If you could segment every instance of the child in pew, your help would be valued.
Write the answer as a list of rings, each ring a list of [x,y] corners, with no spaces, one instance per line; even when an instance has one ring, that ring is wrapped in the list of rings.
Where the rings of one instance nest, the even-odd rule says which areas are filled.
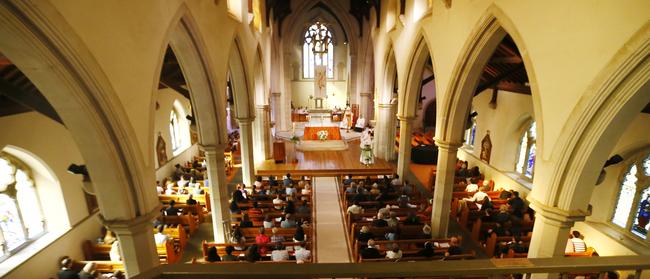
[[[459,240],[458,237],[451,237],[449,243],[449,247],[447,251],[445,253],[445,257],[451,256],[454,255],[459,255],[463,253],[462,249],[459,244]]]

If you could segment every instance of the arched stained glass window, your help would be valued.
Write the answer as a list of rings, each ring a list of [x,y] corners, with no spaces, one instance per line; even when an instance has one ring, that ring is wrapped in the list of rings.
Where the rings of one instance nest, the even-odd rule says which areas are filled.
[[[471,122],[472,120],[472,124],[470,128],[465,131],[465,144],[469,146],[474,147],[475,143],[476,131],[477,128],[476,117],[472,117]]]
[[[515,171],[531,179],[533,178],[534,174],[534,167],[536,155],[536,123],[537,122],[533,121],[524,132],[520,140],[519,152],[518,153],[517,162],[515,166]]]
[[[27,243],[41,236],[45,231],[45,221],[40,204],[34,183],[30,175],[30,170],[22,163],[16,159],[7,155],[0,154],[0,244],[2,248],[0,251],[0,259],[4,259],[12,253],[16,251]]]
[[[182,142],[182,138],[180,128],[180,124],[178,120],[178,116],[177,112],[173,109],[170,114],[170,125],[169,123],[170,134],[172,145],[172,150],[176,150],[181,147]]]
[[[334,68],[333,70],[334,61],[333,52],[334,48],[333,44],[332,35],[327,26],[319,22],[316,22],[308,28],[304,35],[303,52],[303,78],[314,78],[315,74],[315,66],[322,65],[326,66],[327,70],[327,78],[333,78]]]
[[[620,185],[620,190],[611,221],[615,225],[629,232],[635,236],[643,239],[647,239],[648,231],[650,228],[650,175],[648,171],[650,159],[650,154],[647,154],[643,157],[633,161],[624,176]]]

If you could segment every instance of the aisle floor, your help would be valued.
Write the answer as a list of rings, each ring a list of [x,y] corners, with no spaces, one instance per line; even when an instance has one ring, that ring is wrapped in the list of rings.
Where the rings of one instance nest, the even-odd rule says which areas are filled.
[[[316,177],[314,183],[314,197],[316,209],[316,216],[317,262],[322,263],[347,263],[351,262],[346,237],[341,210],[339,204],[339,199],[336,180],[332,177]]]

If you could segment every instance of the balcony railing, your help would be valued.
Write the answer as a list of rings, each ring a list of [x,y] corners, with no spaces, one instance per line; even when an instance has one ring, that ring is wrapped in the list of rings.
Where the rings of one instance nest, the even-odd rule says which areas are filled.
[[[650,256],[618,256],[614,257],[597,257],[529,258],[447,261],[393,262],[381,262],[355,264],[351,263],[288,264],[276,263],[255,263],[179,264],[160,266],[134,277],[138,279],[145,278],[162,278],[166,279],[179,278],[323,278],[375,278],[390,277],[394,278],[441,277],[478,277],[501,278],[506,275],[513,274],[523,274],[526,278],[531,274],[558,274],[565,278],[586,274],[603,274],[608,271],[629,271],[636,278],[640,278],[642,270],[650,270]]]

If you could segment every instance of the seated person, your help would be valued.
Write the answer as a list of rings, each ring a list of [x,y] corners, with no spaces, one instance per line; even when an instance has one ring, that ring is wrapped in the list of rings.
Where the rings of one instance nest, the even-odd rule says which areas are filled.
[[[487,197],[489,198],[488,194],[486,193],[487,189],[487,187],[484,187],[480,188],[478,192],[477,192],[470,198],[463,198],[464,202],[465,201],[477,202],[482,201]]]
[[[376,227],[386,227],[388,226],[388,222],[384,219],[384,215],[380,214],[371,222],[371,226]]]
[[[280,225],[281,228],[291,228],[296,227],[296,222],[291,214],[286,214],[285,218],[286,219],[282,221]]]
[[[177,186],[180,188],[185,187],[189,182],[190,181],[186,180],[184,175],[182,176],[181,176],[179,181],[176,182]]]
[[[280,242],[276,242],[272,252],[271,257],[272,261],[285,261],[289,260],[289,254],[282,243]]]
[[[277,194],[275,199],[272,200],[273,205],[276,210],[280,210],[284,207],[282,205],[284,202],[285,201],[281,199],[280,194]]]
[[[421,220],[420,219],[415,213],[415,212],[410,211],[407,216],[403,223],[406,225],[417,225],[421,224]]]
[[[259,188],[263,186],[262,179],[262,177],[261,176],[257,176],[256,179],[255,183],[254,181],[254,186],[258,187]]]
[[[298,214],[302,214],[307,215],[311,213],[311,210],[307,202],[306,201],[302,201],[300,206],[296,209],[296,213]]]
[[[348,175],[347,175],[345,180],[343,181],[344,185],[349,185],[353,182],[352,175],[350,174]]]
[[[347,213],[354,214],[359,214],[364,212],[364,211],[363,207],[360,206],[358,201],[355,201],[352,205],[347,208]]]
[[[263,244],[270,243],[270,237],[266,235],[265,234],[265,229],[262,227],[260,227],[259,230],[259,234],[256,236],[255,241],[256,244]],[[263,255],[265,255],[268,248],[267,246],[260,245],[259,249],[259,253]]]
[[[280,235],[277,235],[277,232],[280,230],[277,228],[272,228],[272,234],[270,238],[270,241],[273,243],[279,242],[283,242],[285,241],[285,237]]]
[[[435,254],[435,252],[433,244],[430,242],[428,241],[424,243],[424,248],[418,251],[417,256],[422,257],[433,257]]]
[[[357,236],[357,240],[361,243],[367,243],[368,240],[373,239],[373,235],[370,231],[369,227],[367,226],[363,226]]]
[[[297,192],[297,190],[294,186],[293,188],[293,184],[290,184],[286,186],[285,191],[286,195],[288,196],[295,195]]]
[[[232,245],[228,245],[225,249],[226,255],[225,255],[220,259],[223,261],[236,261],[240,260],[236,256],[232,255],[232,253],[235,249]]]
[[[585,242],[582,238],[582,235],[577,231],[572,231],[570,241],[572,242],[573,246],[573,252],[581,253],[586,251],[586,247],[587,247]]]
[[[287,173],[285,179],[283,181],[283,186],[285,186],[285,187],[290,185],[293,184],[293,180],[291,178],[291,174],[289,173]]]
[[[238,205],[237,201],[233,198],[230,202],[229,209],[231,214],[240,214],[241,212],[241,210],[239,206]]]
[[[364,115],[360,115],[356,122],[354,129],[355,132],[362,132],[364,129],[366,125],[366,119],[362,116]]]
[[[164,193],[166,195],[173,195],[177,193],[173,190],[172,186],[173,188],[173,182],[169,183],[171,184],[167,184],[167,188]]]
[[[165,210],[165,214],[168,216],[176,216],[180,215],[180,211],[178,208],[174,207],[176,202],[173,200],[172,199],[169,203],[169,207],[166,209]]]
[[[306,238],[303,227],[301,226],[297,226],[293,237],[293,241],[296,242],[303,242],[307,239]]]
[[[186,199],[186,204],[191,205],[196,205],[198,202],[194,199],[193,198],[193,194],[189,194],[187,201]]]
[[[278,183],[275,177],[276,176],[269,176],[269,186],[273,187],[274,186],[278,186]]]
[[[392,249],[386,252],[386,258],[391,259],[398,260],[402,258],[402,252],[399,247],[400,246],[395,243],[394,242]]]
[[[478,179],[474,177],[470,178],[470,184],[467,185],[465,189],[465,192],[471,193],[476,192],[478,191],[479,187],[477,183],[478,183]]]
[[[519,196],[519,192],[515,191],[512,191],[512,195],[513,197],[508,200],[508,204],[510,205],[510,210],[512,214],[513,215],[521,219],[523,216],[525,208],[525,202]]]
[[[450,240],[449,245],[450,245],[447,251],[446,253],[445,251],[445,256],[458,255],[462,254],[463,253],[462,249],[459,245],[459,239],[456,237],[451,237]]]
[[[163,194],[165,190],[161,185],[159,181],[156,181],[156,186],[157,192],[159,195]]]
[[[170,237],[162,232],[164,232],[164,227],[163,225],[159,225],[157,228],[157,230],[158,230],[156,234],[154,234],[154,238],[156,245],[160,245],[165,243]]]
[[[310,261],[311,261],[311,251],[306,249],[305,247],[305,243],[302,243],[301,245],[297,247],[295,253],[296,263],[304,263]]]
[[[263,222],[263,227],[266,228],[273,228],[274,226],[274,222],[272,217],[268,214],[264,216],[266,217],[265,218]]]
[[[213,247],[208,248],[206,260],[208,262],[214,262],[221,261],[221,257],[219,256],[217,252],[217,248],[215,246],[211,246]]]
[[[249,216],[247,213],[243,213],[242,218],[242,219],[240,222],[240,223],[239,227],[244,228],[253,227],[253,223],[254,222],[250,221]]]
[[[402,184],[402,181],[400,179],[398,174],[394,174],[393,177],[393,178],[390,183],[394,186],[398,186]]]
[[[360,254],[363,259],[372,259],[381,258],[382,256],[377,248],[376,248],[374,240],[370,239],[367,243],[368,245],[361,250]]]

